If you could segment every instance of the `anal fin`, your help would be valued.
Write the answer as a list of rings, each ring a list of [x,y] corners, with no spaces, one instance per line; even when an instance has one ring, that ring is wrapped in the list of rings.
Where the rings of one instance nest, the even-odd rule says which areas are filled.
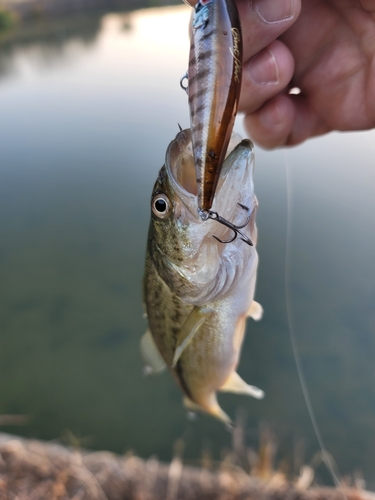
[[[264,396],[264,391],[254,386],[248,384],[239,376],[237,372],[233,371],[224,384],[220,389],[220,391],[225,392],[230,392],[238,394],[248,395],[253,397],[257,399],[262,399]]]
[[[166,367],[166,363],[165,363],[156,346],[155,342],[149,329],[148,329],[142,337],[140,343],[140,348],[144,366],[143,370],[146,375],[151,375],[159,373],[163,371]]]
[[[263,309],[263,308],[259,303],[254,300],[253,300],[248,311],[247,316],[252,318],[254,321],[258,321],[262,319],[264,310]]]

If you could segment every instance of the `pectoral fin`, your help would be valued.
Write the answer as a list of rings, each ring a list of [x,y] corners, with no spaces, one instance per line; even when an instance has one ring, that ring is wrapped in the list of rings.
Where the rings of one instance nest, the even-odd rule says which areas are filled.
[[[172,367],[175,367],[182,353],[194,336],[198,330],[205,320],[209,317],[212,312],[207,308],[199,307],[195,306],[190,313],[182,326],[178,336],[177,343],[173,358]]]
[[[258,321],[262,319],[263,313],[264,312],[262,306],[257,302],[253,300],[248,311],[247,316],[250,317],[256,321]]]
[[[156,346],[155,342],[150,331],[151,330],[147,330],[141,339],[140,344],[140,348],[144,366],[143,370],[146,375],[156,374],[162,372],[166,367],[166,365]]]
[[[220,389],[220,391],[225,392],[230,392],[240,394],[248,395],[261,400],[264,396],[264,391],[254,386],[248,384],[239,376],[237,372],[232,372],[232,373],[224,384]]]

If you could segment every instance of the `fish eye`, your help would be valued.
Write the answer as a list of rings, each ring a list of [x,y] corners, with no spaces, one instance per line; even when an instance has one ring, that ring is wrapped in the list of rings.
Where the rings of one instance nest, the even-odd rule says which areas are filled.
[[[164,218],[168,216],[169,215],[170,205],[169,199],[163,194],[162,193],[158,193],[153,199],[151,205],[153,213],[159,218]]]

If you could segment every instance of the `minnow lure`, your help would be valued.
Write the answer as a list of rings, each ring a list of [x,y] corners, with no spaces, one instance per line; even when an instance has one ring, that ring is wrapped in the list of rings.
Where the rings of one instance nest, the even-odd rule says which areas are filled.
[[[238,106],[242,73],[242,42],[241,27],[236,6],[233,0],[200,0],[196,5],[192,25],[192,31],[189,64],[189,68],[186,76],[189,85],[185,88],[188,94],[189,101],[192,141],[196,173],[198,196],[198,206],[202,214],[211,208],[217,184],[231,135]],[[181,81],[182,87],[185,76]]]

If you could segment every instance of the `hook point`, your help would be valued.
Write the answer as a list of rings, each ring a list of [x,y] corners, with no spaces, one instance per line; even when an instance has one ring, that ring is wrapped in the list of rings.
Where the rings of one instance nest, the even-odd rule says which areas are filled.
[[[240,239],[250,246],[254,246],[254,245],[250,238],[239,230],[243,228],[249,223],[251,216],[250,209],[242,204],[238,203],[238,205],[249,213],[249,215],[246,220],[244,224],[237,226],[220,216],[217,212],[210,210],[204,211],[199,209],[199,213],[203,221],[204,219],[202,216],[204,212],[206,221],[209,218],[218,222],[232,230],[234,234],[233,238],[226,240],[222,240],[214,235],[212,235],[215,239],[221,243],[225,244],[233,242],[240,234]]]

